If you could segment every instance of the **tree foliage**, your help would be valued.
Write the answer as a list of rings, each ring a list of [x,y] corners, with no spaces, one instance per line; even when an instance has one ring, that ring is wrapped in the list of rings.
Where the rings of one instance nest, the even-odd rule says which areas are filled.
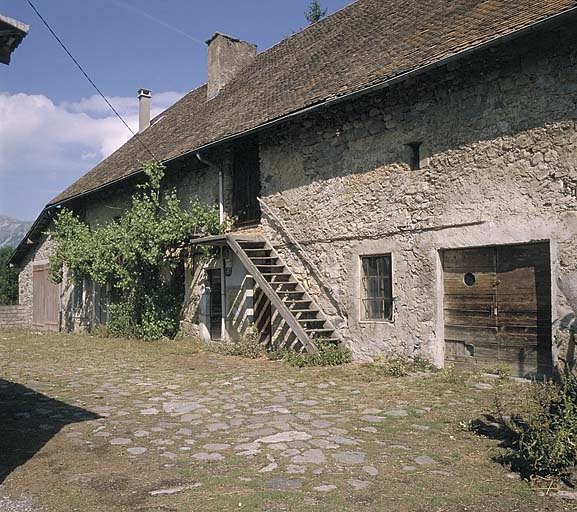
[[[317,0],[311,0],[309,4],[305,13],[305,17],[307,21],[311,24],[313,24],[319,21],[324,17],[325,17],[327,13],[327,8],[323,9],[319,1]]]
[[[86,279],[109,290],[109,329],[112,335],[141,337],[147,339],[155,339],[165,336],[173,336],[178,328],[178,320],[183,298],[183,285],[169,276],[176,274],[180,261],[180,252],[193,237],[219,233],[224,228],[219,224],[218,209],[204,204],[194,198],[184,209],[174,190],[161,193],[161,181],[164,175],[164,168],[157,164],[144,164],[144,170],[149,180],[139,185],[130,206],[119,219],[102,226],[92,228],[71,211],[66,209],[61,211],[50,234],[56,245],[50,264],[52,280],[62,281],[65,268],[76,282]]]
[[[0,305],[8,305],[18,303],[18,270],[8,266],[8,262],[14,250],[12,247],[2,247],[0,250]]]

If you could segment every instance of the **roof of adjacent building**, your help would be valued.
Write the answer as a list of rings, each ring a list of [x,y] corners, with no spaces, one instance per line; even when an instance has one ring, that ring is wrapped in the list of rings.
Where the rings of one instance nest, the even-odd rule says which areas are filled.
[[[139,135],[142,143],[134,137],[51,201],[52,205],[89,192],[133,174],[139,170],[139,161],[150,160],[151,156],[144,146],[150,148],[158,160],[167,161],[225,139],[254,129],[317,105],[396,79],[496,41],[575,8],[575,0],[359,0],[339,11],[293,35],[260,54],[210,101],[206,100],[206,84],[192,91],[155,119],[149,128]]]
[[[28,32],[29,26],[10,17],[0,14],[0,62],[4,64],[9,64],[10,62],[12,52],[16,49]]]

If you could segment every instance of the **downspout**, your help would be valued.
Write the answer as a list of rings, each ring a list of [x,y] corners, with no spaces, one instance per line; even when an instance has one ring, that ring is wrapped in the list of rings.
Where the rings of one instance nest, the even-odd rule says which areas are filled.
[[[226,300],[226,283],[225,266],[223,248],[220,249],[221,270],[221,305],[222,309],[221,320],[221,337],[223,341],[228,341],[228,334],[226,328],[227,305]],[[224,177],[222,167],[217,165],[210,161],[203,158],[199,152],[197,152],[196,156],[199,161],[210,168],[218,170],[218,179],[219,211],[219,221],[222,225],[225,219],[224,214]]]
[[[200,162],[209,167],[218,170],[218,174],[219,202],[219,221],[221,224],[224,223],[225,218],[224,217],[224,177],[222,167],[218,166],[212,162],[209,161],[203,158],[199,152],[195,153],[197,158]]]

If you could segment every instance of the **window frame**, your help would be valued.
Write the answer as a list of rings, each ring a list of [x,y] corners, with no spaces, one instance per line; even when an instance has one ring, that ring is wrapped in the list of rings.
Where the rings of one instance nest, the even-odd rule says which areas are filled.
[[[366,323],[393,324],[395,317],[395,297],[394,292],[393,269],[394,261],[392,252],[384,252],[380,253],[359,255],[359,298],[358,302],[359,306],[359,323]],[[388,277],[390,285],[390,298],[384,296],[382,300],[390,300],[390,314],[384,318],[367,318],[367,308],[365,304],[365,300],[372,300],[367,295],[367,289],[365,285],[365,279],[364,260],[371,258],[388,258],[389,264],[389,273]],[[374,300],[379,298],[372,298]]]

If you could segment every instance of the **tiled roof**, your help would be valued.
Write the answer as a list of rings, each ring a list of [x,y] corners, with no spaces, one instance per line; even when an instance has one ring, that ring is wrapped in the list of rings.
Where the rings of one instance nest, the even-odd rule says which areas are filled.
[[[261,53],[228,84],[216,98],[206,102],[206,85],[191,92],[163,113],[140,137],[160,161],[166,161],[228,137],[256,128],[266,123],[315,105],[388,81],[516,32],[576,7],[576,0],[360,0]],[[54,204],[91,191],[138,171],[138,163],[151,157],[136,139],[132,139],[56,197],[50,204]]]

